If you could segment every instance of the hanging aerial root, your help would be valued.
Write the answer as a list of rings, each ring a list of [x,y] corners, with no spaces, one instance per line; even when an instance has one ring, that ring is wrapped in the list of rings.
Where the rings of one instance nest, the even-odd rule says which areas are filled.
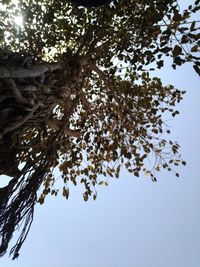
[[[19,251],[30,229],[33,219],[34,211],[34,207],[36,203],[37,199],[37,192],[42,183],[45,176],[48,171],[48,167],[46,162],[46,166],[42,164],[43,165],[38,166],[36,170],[30,173],[26,176],[25,174],[19,177],[12,182],[7,186],[7,192],[5,192],[4,197],[1,202],[0,211],[0,237],[1,235],[0,244],[0,256],[3,256],[7,251],[9,243],[12,238],[14,231],[20,227],[22,222],[23,226],[21,233],[15,245],[11,250],[9,254],[13,256],[12,259],[16,259],[19,255]]]

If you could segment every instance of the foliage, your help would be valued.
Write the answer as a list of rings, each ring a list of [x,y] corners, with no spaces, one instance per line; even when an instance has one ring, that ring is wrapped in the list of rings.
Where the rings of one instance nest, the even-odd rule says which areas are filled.
[[[0,250],[1,256],[6,252],[10,239],[22,220],[24,225],[17,244],[11,251],[13,258],[17,258],[19,250],[25,239],[33,218],[34,206],[37,201],[42,204],[48,194],[57,195],[58,190],[55,186],[54,168],[59,169],[64,183],[62,193],[64,197],[69,198],[69,183],[82,183],[84,187],[83,197],[86,202],[91,195],[96,200],[96,185],[107,184],[108,177],[119,177],[120,169],[124,167],[135,176],[147,175],[156,182],[156,172],[164,168],[171,172],[179,163],[186,164],[180,157],[179,145],[166,136],[171,133],[166,124],[166,113],[176,116],[179,112],[175,108],[176,103],[180,101],[184,93],[170,85],[164,86],[159,78],[151,78],[150,71],[164,66],[165,56],[171,57],[173,69],[187,62],[192,62],[195,71],[200,75],[200,59],[199,61],[200,34],[198,22],[191,21],[191,16],[200,10],[200,0],[196,1],[182,12],[176,0],[151,1],[143,0],[129,0],[114,1],[108,6],[97,8],[81,8],[59,0],[49,1],[20,0],[17,5],[8,0],[4,0],[0,12],[1,19],[0,26],[0,85],[1,94],[0,101],[1,132],[0,141],[0,173],[14,177],[7,187],[1,189],[1,199],[0,229],[2,238]],[[23,26],[16,25],[16,16],[23,16]],[[41,195],[36,195],[42,184],[44,186]]]
[[[71,1],[73,5],[81,6],[89,8],[93,7],[97,7],[102,5],[106,5],[110,4],[111,0],[94,0],[96,1],[90,0],[73,0]]]

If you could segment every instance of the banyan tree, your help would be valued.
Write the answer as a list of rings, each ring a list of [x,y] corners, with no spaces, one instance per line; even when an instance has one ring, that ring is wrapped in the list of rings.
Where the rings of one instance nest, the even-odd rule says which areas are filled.
[[[172,85],[163,85],[160,79],[151,75],[150,71],[164,66],[166,56],[171,58],[172,67],[176,68],[187,62],[192,62],[195,72],[200,73],[200,63],[198,55],[200,43],[199,23],[191,18],[200,9],[199,0],[182,12],[176,0],[159,1],[123,0],[109,1],[110,5],[85,8],[71,5],[71,1],[54,0],[50,1],[20,0],[17,5],[10,1],[4,1],[0,6],[0,169],[1,180],[5,175],[10,177],[10,182],[5,186],[0,188],[0,256],[4,255],[15,230],[20,227],[20,236],[11,251],[13,258],[17,257],[30,228],[33,219],[35,203],[43,204],[46,195],[57,195],[60,191],[67,199],[69,195],[69,185],[81,183],[84,189],[83,197],[86,202],[91,195],[96,200],[96,184],[107,184],[108,177],[119,177],[121,168],[125,168],[136,177],[146,175],[156,182],[156,172],[163,168],[178,175],[174,169],[179,163],[186,164],[181,158],[178,143],[168,138],[170,131],[166,123],[166,116],[179,114],[174,105],[182,99],[184,93]],[[56,187],[54,169],[59,175],[59,179],[63,181],[62,189]],[[15,22],[16,16],[23,18],[23,22],[20,26]]]

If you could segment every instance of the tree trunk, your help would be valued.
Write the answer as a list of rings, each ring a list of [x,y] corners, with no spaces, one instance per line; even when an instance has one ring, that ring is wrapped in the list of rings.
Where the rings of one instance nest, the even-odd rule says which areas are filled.
[[[65,103],[70,102],[72,96],[77,96],[81,90],[80,81],[80,76],[82,69],[86,63],[85,58],[80,56],[69,57],[58,63],[36,62],[29,56],[18,53],[8,52],[5,51],[0,59],[0,174],[4,174],[12,176],[18,174],[17,161],[18,163],[24,148],[31,149],[31,145],[36,145],[36,142],[40,142],[41,136],[45,136],[49,130],[58,130],[63,118],[58,119],[57,115],[53,111],[65,98]],[[66,133],[77,134],[66,128]],[[31,138],[26,138],[28,133]],[[72,108],[69,103],[68,108]],[[34,137],[35,141],[30,139]],[[67,125],[67,118],[65,118]]]
[[[80,133],[69,128],[70,123],[69,120],[75,109],[82,89],[81,74],[82,69],[87,63],[86,57],[80,56],[68,56],[61,62],[56,63],[38,62],[26,55],[20,53],[16,53],[0,50],[0,160],[0,174],[8,175],[13,177],[7,186],[0,189],[0,257],[6,253],[8,246],[17,225],[24,223],[20,236],[16,244],[12,249],[13,259],[18,257],[20,248],[24,241],[30,228],[33,218],[34,206],[37,201],[37,192],[45,178],[47,178],[55,164],[58,157],[57,151],[59,148],[58,140],[64,135],[78,137]]]

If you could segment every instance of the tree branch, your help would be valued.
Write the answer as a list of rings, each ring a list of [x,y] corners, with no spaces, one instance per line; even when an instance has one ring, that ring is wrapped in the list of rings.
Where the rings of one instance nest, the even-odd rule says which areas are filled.
[[[20,127],[21,126],[30,119],[33,115],[33,114],[41,104],[39,101],[32,109],[33,110],[26,115],[20,120],[20,119],[17,121],[13,123],[12,123],[3,129],[3,130],[0,135],[0,140],[2,137],[1,135],[5,135],[5,134],[14,130]]]
[[[5,82],[8,84],[10,90],[11,88],[12,92],[12,96],[16,98],[14,99],[16,99],[18,103],[25,104],[29,104],[29,100],[28,102],[27,99],[22,96],[19,89],[18,88],[14,80],[10,78]]]
[[[0,78],[34,78],[43,75],[44,73],[49,71],[52,72],[58,69],[62,69],[62,68],[61,64],[57,63],[52,63],[54,64],[40,64],[33,66],[29,68],[18,67],[14,66],[4,67],[6,66],[0,66]]]

